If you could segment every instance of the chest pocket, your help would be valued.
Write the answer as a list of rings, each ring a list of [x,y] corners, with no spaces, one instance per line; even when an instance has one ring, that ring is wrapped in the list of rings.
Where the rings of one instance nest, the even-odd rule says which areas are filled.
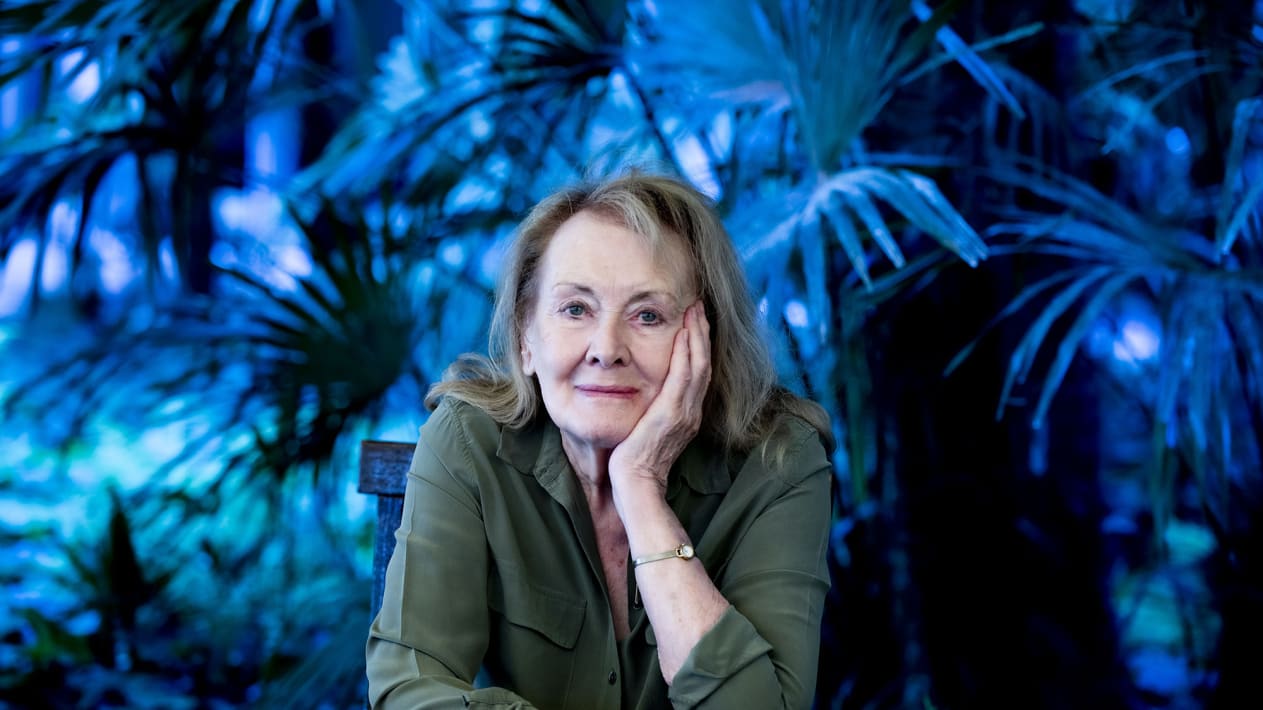
[[[557,646],[567,650],[573,650],[582,627],[587,603],[584,599],[571,597],[528,581],[515,569],[501,566],[489,577],[488,602],[492,611],[502,615],[509,624],[531,630]]]
[[[575,650],[584,621],[586,601],[528,581],[519,570],[501,565],[489,575],[488,605],[492,613],[488,652],[484,659],[484,670],[493,685],[510,688],[540,707],[550,709],[592,707],[574,700],[584,694],[575,687],[576,666],[581,662]]]

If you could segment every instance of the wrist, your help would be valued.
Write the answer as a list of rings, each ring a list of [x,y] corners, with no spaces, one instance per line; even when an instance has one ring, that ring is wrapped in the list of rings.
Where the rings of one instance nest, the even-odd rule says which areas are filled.
[[[639,557],[632,557],[633,568],[637,568],[643,565],[673,559],[678,559],[686,561],[695,558],[695,551],[692,545],[686,542],[680,544],[673,548],[668,550]]]
[[[674,551],[682,545],[692,545],[692,541],[684,530],[674,512],[662,497],[647,497],[640,500],[625,500],[620,504],[616,504],[627,538],[629,555],[633,561],[652,556]]]
[[[666,486],[654,480],[639,476],[628,476],[621,478],[611,477],[612,489],[611,494],[614,505],[625,526],[630,525],[634,522],[630,517],[642,519],[662,510],[671,512],[666,500]]]

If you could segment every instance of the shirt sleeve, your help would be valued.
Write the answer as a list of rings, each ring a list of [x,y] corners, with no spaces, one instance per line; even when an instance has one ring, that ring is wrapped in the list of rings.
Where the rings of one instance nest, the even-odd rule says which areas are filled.
[[[785,456],[783,477],[765,472],[781,490],[749,526],[721,579],[720,592],[731,604],[714,626],[697,643],[674,678],[668,696],[676,709],[746,708],[810,708],[814,694],[824,602],[829,586],[827,563],[828,535],[831,517],[831,466],[814,432],[809,432]]]
[[[472,685],[488,646],[490,621],[487,603],[488,545],[475,487],[469,473],[468,439],[453,408],[441,406],[425,425],[408,474],[401,523],[396,535],[396,546],[388,565],[381,610],[370,628],[366,654],[370,706],[376,709],[407,709],[478,708],[484,710],[521,710],[534,707],[518,696],[501,688],[474,689]]]

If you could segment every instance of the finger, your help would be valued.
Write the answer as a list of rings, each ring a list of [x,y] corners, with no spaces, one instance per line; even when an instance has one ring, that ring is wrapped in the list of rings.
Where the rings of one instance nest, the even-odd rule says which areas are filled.
[[[665,380],[661,391],[655,401],[656,405],[660,400],[665,407],[676,408],[683,402],[689,385],[690,372],[689,333],[687,327],[682,327],[674,336],[671,356]]]
[[[694,370],[698,369],[698,364],[708,369],[710,362],[711,347],[710,336],[710,325],[705,313],[704,305],[698,300],[695,310],[693,324],[690,328],[691,337],[690,348],[693,354]],[[700,359],[696,355],[701,355]]]
[[[686,314],[685,323],[678,335],[678,352],[680,367],[678,375],[681,386],[680,396],[685,396],[693,379],[692,374],[692,363],[695,355],[691,347],[691,339],[694,328],[690,322],[689,314]]]
[[[703,397],[709,384],[711,372],[711,353],[709,333],[709,324],[706,318],[703,305],[700,301],[695,306],[693,322],[689,329],[690,335],[690,362],[692,373],[692,384],[697,392],[696,396],[699,400]]]

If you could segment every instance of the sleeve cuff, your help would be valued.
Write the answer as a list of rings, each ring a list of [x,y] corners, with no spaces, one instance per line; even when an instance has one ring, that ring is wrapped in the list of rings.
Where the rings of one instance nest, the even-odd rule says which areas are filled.
[[[499,688],[484,688],[467,692],[462,695],[465,707],[477,710],[533,710],[534,706],[512,692]]]
[[[694,647],[675,676],[669,691],[669,699],[676,708],[694,707],[713,693],[730,678],[755,661],[768,655],[772,647],[757,631],[748,619],[730,605],[714,626],[706,632]]]

